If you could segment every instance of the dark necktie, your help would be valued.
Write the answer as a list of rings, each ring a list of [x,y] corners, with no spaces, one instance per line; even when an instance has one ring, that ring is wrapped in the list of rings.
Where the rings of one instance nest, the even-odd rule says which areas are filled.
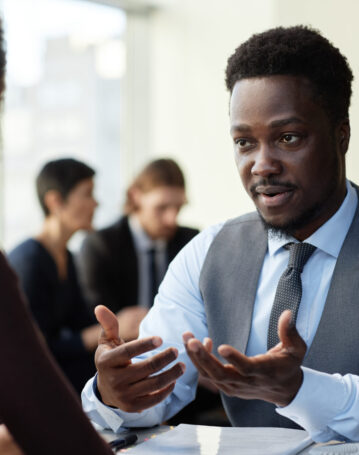
[[[154,298],[156,296],[158,289],[157,271],[156,262],[156,251],[153,247],[152,249],[148,250],[148,254],[149,262],[148,260],[149,288],[149,297],[148,303],[150,308],[153,304]]]
[[[278,322],[279,318],[283,311],[287,309],[291,310],[293,324],[296,321],[298,310],[302,295],[302,289],[301,274],[307,261],[314,251],[315,247],[308,243],[289,243],[284,247],[290,250],[290,255],[287,268],[283,273],[278,283],[270,317],[267,344],[269,350],[279,342],[277,330]]]

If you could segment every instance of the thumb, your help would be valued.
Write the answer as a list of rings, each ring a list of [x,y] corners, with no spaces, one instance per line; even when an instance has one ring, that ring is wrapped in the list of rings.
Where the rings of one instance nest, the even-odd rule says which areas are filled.
[[[118,321],[116,316],[113,312],[103,305],[97,305],[94,311],[96,318],[102,328],[102,331],[99,338],[99,344],[113,342],[117,345],[122,344],[119,335],[119,326]]]
[[[303,358],[305,354],[307,347],[304,341],[299,334],[296,328],[295,324],[292,320],[292,312],[289,310],[285,310],[281,315],[278,322],[278,333],[279,339],[282,343],[284,349],[285,349],[291,354],[299,358]]]

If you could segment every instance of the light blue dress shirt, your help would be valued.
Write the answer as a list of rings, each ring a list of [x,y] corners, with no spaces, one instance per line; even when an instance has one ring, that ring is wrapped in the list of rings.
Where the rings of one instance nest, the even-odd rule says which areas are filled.
[[[194,398],[197,382],[197,371],[189,359],[182,344],[182,332],[192,331],[198,339],[203,340],[208,334],[204,305],[199,290],[199,277],[209,246],[223,225],[220,224],[207,229],[194,238],[177,256],[171,264],[157,295],[154,306],[141,324],[140,337],[155,335],[161,336],[164,342],[158,351],[170,346],[176,347],[180,353],[178,359],[186,364],[186,372],[176,383],[174,391],[163,402],[152,408],[139,413],[128,413],[105,406],[95,395],[93,378],[88,382],[82,394],[83,406],[90,418],[101,427],[108,427],[115,431],[119,431],[120,427],[147,426],[158,424],[173,415]],[[287,407],[277,408],[277,412],[296,422],[308,431],[315,441],[325,441],[336,438],[359,440],[359,377],[354,375],[332,375],[319,372],[303,367],[303,383],[294,400]],[[302,299],[297,318],[297,328],[307,345],[311,345],[321,317],[337,258],[353,218],[357,205],[357,193],[347,181],[347,195],[338,211],[306,241],[316,246],[316,250],[308,261],[302,274]],[[283,246],[289,241],[284,238],[280,239],[269,234],[268,239],[268,248],[261,271],[254,308],[251,330],[246,353],[252,356],[266,351],[267,335],[270,313],[278,281],[288,263],[289,253]],[[140,360],[157,351],[141,356],[134,361]]]

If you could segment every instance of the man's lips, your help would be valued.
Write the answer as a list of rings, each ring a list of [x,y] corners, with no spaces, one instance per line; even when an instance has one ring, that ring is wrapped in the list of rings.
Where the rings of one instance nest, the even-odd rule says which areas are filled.
[[[280,193],[284,193],[289,191],[293,191],[293,189],[295,188],[286,186],[280,185],[259,185],[255,187],[254,192],[260,194],[269,195],[267,196],[272,196],[276,195]]]
[[[267,207],[277,207],[282,205],[288,202],[288,200],[292,197],[295,187],[291,185],[258,185],[252,190],[252,194],[259,199],[260,203]]]

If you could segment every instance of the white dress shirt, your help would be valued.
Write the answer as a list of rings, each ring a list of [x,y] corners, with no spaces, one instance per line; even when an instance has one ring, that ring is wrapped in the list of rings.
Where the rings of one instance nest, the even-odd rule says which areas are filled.
[[[223,223],[207,229],[194,238],[173,260],[161,285],[153,307],[142,323],[140,329],[140,337],[155,335],[161,336],[164,341],[158,351],[171,346],[176,347],[180,353],[178,359],[186,364],[186,370],[183,376],[177,380],[173,393],[159,404],[140,413],[128,413],[105,406],[96,396],[94,389],[95,385],[93,378],[86,384],[82,397],[84,409],[93,421],[103,427],[108,427],[115,431],[119,431],[120,427],[147,426],[158,424],[173,415],[194,398],[197,381],[197,371],[189,359],[182,344],[182,332],[191,331],[200,341],[208,335],[206,318],[203,301],[199,289],[199,277],[209,246],[223,225]],[[326,374],[303,367],[303,383],[294,400],[287,407],[277,408],[277,412],[296,422],[308,431],[312,438],[317,441],[326,441],[330,439],[340,439],[359,440],[359,377],[355,375]],[[347,194],[339,210],[306,241],[317,247],[308,261],[302,274],[302,282],[303,292],[296,325],[301,336],[309,347],[312,342],[321,317],[337,258],[353,218],[358,203],[356,192],[347,181]],[[288,264],[289,251],[283,248],[288,239],[279,239],[269,234],[268,247],[260,275],[252,319],[252,324],[246,354],[250,356],[266,352],[267,335],[270,313],[278,281]],[[140,356],[137,360],[145,358],[157,351]]]
[[[149,237],[142,227],[135,215],[131,215],[129,218],[129,227],[133,240],[137,258],[138,268],[138,305],[149,309],[152,305],[154,303],[149,301],[151,282],[150,284],[149,267],[149,250],[154,249],[155,251],[155,259],[158,284],[162,281],[166,271],[168,263],[166,248],[166,241],[161,239],[153,240]]]

